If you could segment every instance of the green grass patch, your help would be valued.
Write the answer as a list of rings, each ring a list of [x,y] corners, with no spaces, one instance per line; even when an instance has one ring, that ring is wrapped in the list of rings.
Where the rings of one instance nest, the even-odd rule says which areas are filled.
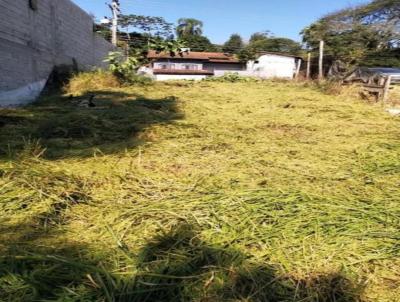
[[[152,85],[117,88],[69,89],[75,98],[57,95],[44,98],[36,104],[19,109],[2,109],[0,113],[0,301],[301,301],[314,302],[397,301],[400,294],[400,167],[400,120],[387,115],[379,105],[369,105],[345,95],[333,96],[323,94],[317,89],[294,83],[260,81],[231,83],[207,82],[156,83]],[[78,103],[95,94],[95,108],[81,108]]]

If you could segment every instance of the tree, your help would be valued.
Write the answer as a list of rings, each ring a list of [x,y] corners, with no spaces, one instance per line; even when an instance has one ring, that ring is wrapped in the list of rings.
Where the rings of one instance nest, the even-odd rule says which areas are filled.
[[[120,24],[121,28],[124,28],[131,31],[135,31],[150,36],[154,36],[158,37],[169,38],[173,33],[173,24],[166,21],[161,17],[146,16],[138,15],[134,15],[121,15],[119,19]]]
[[[302,46],[297,42],[288,38],[277,37],[273,37],[269,31],[264,32],[254,33],[251,37],[249,43],[246,48],[246,56],[253,54],[253,55],[259,52],[265,51],[269,52],[286,53],[294,55],[300,55],[302,52]]]
[[[119,20],[119,28],[118,33],[119,47],[124,48],[128,45],[130,49],[141,49],[147,46],[154,39],[158,39],[159,41],[170,40],[174,40],[173,31],[174,26],[172,23],[168,23],[164,18],[160,17],[136,15],[130,14],[132,15],[120,15]],[[111,38],[110,25],[96,25],[95,30],[109,41]]]
[[[311,50],[317,52],[320,39],[324,40],[326,45],[326,55],[333,61],[339,60],[343,62],[348,66],[355,65],[372,65],[372,62],[385,61],[383,60],[376,60],[379,56],[386,55],[393,67],[393,50],[398,48],[400,37],[400,2],[397,0],[376,0],[371,3],[348,9],[344,9],[326,16],[313,23],[302,31],[303,40]]]
[[[122,82],[131,84],[136,82],[140,79],[141,83],[146,83],[146,80],[137,76],[137,71],[143,64],[148,62],[147,54],[151,49],[158,53],[163,52],[167,52],[172,56],[176,56],[182,54],[184,46],[181,41],[173,40],[165,40],[154,38],[145,47],[131,50],[129,57],[126,57],[123,53],[118,51],[114,52],[110,52],[108,57],[103,61],[109,63],[109,70]]]
[[[193,51],[197,51],[201,52],[208,51],[212,52],[214,51],[218,51],[218,47],[212,44],[210,40],[207,37],[199,35],[186,35],[188,36],[183,36],[180,40],[184,43],[186,47],[190,48]]]
[[[190,36],[201,36],[203,32],[203,22],[199,20],[192,18],[182,18],[178,20],[178,24],[176,30],[176,32],[179,38]]]
[[[272,33],[269,31],[266,31],[262,32],[258,32],[251,35],[249,42],[251,44],[260,40],[264,40],[269,38],[272,37]]]
[[[238,34],[233,34],[229,39],[223,46],[223,51],[229,53],[234,54],[238,54],[244,47],[244,43],[242,37]]]
[[[254,51],[267,51],[271,52],[286,53],[294,55],[299,55],[302,49],[301,45],[299,43],[287,38],[281,38],[273,38],[257,39],[256,41],[249,44],[250,49]]]
[[[256,58],[256,52],[250,49],[248,48],[250,47],[246,47],[240,51],[237,55],[237,56],[241,62],[247,62],[251,60],[255,60]]]

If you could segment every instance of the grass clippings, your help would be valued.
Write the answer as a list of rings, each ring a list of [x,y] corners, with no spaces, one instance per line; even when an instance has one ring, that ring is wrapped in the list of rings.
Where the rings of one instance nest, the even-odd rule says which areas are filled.
[[[254,83],[157,83],[151,86],[107,89],[103,87],[89,91],[67,91],[81,101],[94,92],[96,108],[80,108],[69,97],[53,96],[25,108],[0,110],[0,153],[0,301],[296,301],[300,302],[397,301],[400,296],[400,120],[385,113],[379,105],[369,105],[350,97],[325,95],[316,89],[302,84],[263,81]]]

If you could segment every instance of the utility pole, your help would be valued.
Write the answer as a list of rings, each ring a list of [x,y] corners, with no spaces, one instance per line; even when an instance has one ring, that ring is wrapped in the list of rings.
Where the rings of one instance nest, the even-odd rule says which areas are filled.
[[[111,4],[108,4],[108,5],[112,12],[112,28],[111,26],[112,34],[112,44],[115,46],[117,46],[117,40],[118,22],[118,18],[121,12],[120,8],[120,4],[119,0],[113,0]]]
[[[307,64],[307,68],[306,79],[309,80],[311,75],[311,52],[308,53]]]
[[[319,80],[322,80],[324,77],[323,65],[324,49],[324,41],[320,41],[320,46],[319,63]]]

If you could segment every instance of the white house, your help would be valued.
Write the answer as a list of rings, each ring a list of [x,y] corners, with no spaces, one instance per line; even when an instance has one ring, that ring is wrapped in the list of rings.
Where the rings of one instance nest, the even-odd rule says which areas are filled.
[[[149,66],[141,69],[140,71],[152,75],[157,81],[174,80],[178,80],[182,79],[189,80],[199,80],[219,74],[224,74],[227,72],[240,72],[246,70],[246,63],[242,62],[232,55],[224,53],[212,52],[193,52],[188,50],[178,54],[172,54],[165,52],[159,53],[151,50],[148,55],[150,62]]]
[[[141,68],[140,72],[151,75],[158,81],[186,79],[184,80],[200,80],[208,77],[217,76],[222,76],[228,73],[236,73],[242,76],[246,76],[264,78],[280,78],[293,79],[300,69],[300,65],[302,61],[300,57],[284,54],[266,52],[260,53],[257,60],[246,62],[241,61],[234,56],[226,53],[210,52],[192,52],[189,50],[175,55],[164,52],[159,53],[154,51],[149,52],[148,57],[150,64],[146,67]]]

